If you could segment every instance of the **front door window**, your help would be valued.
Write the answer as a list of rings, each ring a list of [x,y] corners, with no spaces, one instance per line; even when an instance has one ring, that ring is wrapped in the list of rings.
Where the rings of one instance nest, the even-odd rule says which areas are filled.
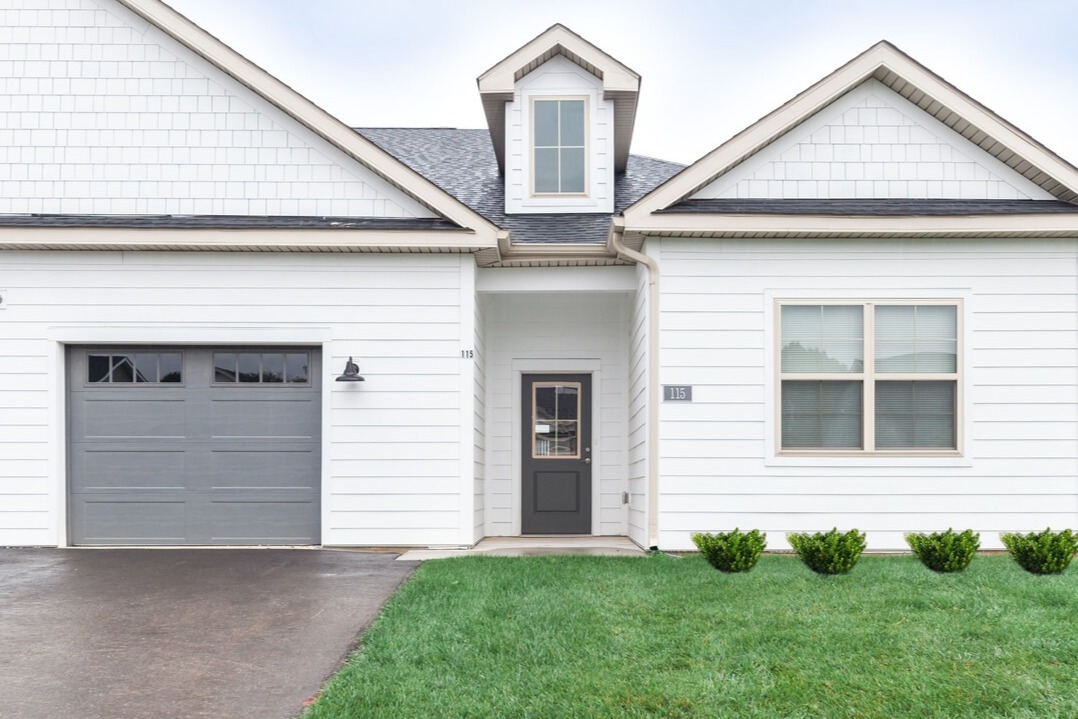
[[[581,388],[579,382],[535,382],[533,386],[533,412],[532,423],[533,433],[532,454],[533,458],[551,458],[580,459],[579,433]]]

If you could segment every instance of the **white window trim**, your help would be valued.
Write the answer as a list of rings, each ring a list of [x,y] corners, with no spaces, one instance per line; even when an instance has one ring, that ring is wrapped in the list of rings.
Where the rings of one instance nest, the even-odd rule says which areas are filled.
[[[532,95],[528,102],[529,123],[528,142],[528,190],[530,199],[571,198],[590,198],[591,178],[591,119],[592,115],[591,104],[587,95]],[[535,109],[537,103],[548,101],[582,101],[584,109],[583,118],[584,150],[584,192],[540,192],[535,189],[536,162],[535,157],[536,146],[535,141]]]
[[[881,468],[922,467],[972,467],[973,450],[969,441],[971,414],[968,410],[968,391],[971,375],[969,352],[970,343],[968,315],[972,293],[968,288],[937,288],[918,290],[889,290],[884,294],[870,288],[842,290],[767,290],[763,297],[763,311],[765,323],[765,412],[766,424],[764,465],[776,467],[809,467],[841,469],[855,467]],[[956,449],[928,450],[924,449],[867,451],[863,450],[781,450],[781,384],[780,307],[784,304],[886,304],[953,305],[957,306],[958,338],[958,355],[956,389]],[[921,375],[929,379],[935,375]]]

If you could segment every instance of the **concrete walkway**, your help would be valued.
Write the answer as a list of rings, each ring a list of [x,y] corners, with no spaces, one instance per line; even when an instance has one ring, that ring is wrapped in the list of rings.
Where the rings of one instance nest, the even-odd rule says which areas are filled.
[[[316,550],[243,549],[0,549],[0,716],[4,719],[156,719],[211,717],[222,719],[287,719],[295,717],[337,667],[384,602],[411,573],[416,564],[394,561],[396,555]]]
[[[491,537],[483,539],[472,548],[464,549],[420,549],[407,551],[398,558],[403,561],[420,561],[473,555],[504,556],[579,555],[623,556],[643,556],[645,552],[625,536],[523,536],[519,537]]]

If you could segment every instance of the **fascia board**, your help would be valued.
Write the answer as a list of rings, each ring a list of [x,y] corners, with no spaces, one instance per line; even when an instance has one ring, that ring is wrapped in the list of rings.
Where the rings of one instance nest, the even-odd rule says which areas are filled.
[[[941,104],[1073,192],[1078,193],[1078,170],[1031,137],[937,75],[896,49],[882,66],[892,71]]]
[[[1,227],[0,232],[0,248],[43,249],[62,247],[66,249],[209,250],[226,248],[255,250],[264,248],[309,251],[337,251],[367,248],[422,249],[469,252],[492,248],[487,240],[468,230],[454,231],[331,230],[303,229],[245,230],[160,228],[156,229],[95,227],[91,228],[49,227]]]
[[[1033,236],[1040,234],[1064,234],[1078,236],[1078,214],[1036,214],[949,216],[861,216],[687,213],[639,216],[626,224],[625,232],[652,236],[706,234],[728,235],[755,234],[802,236],[850,236],[882,234],[908,236],[1005,236],[1010,235]]]
[[[1046,148],[888,43],[880,42],[727,141],[626,209],[623,213],[630,224],[638,224],[644,215],[670,207],[712,181],[738,163],[742,158],[780,137],[883,69],[893,72],[945,107],[951,110],[1072,191],[1078,192],[1078,171]]]
[[[212,64],[267,100],[300,123],[443,217],[465,227],[474,229],[477,234],[488,239],[492,247],[496,242],[497,227],[489,221],[380,148],[291,88],[283,83],[159,0],[115,0],[120,4],[175,40],[186,46]]]

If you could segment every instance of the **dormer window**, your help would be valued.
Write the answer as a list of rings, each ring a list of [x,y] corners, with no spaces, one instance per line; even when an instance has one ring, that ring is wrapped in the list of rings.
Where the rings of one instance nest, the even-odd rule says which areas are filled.
[[[533,101],[533,188],[535,194],[584,194],[586,189],[585,99],[544,99]]]

